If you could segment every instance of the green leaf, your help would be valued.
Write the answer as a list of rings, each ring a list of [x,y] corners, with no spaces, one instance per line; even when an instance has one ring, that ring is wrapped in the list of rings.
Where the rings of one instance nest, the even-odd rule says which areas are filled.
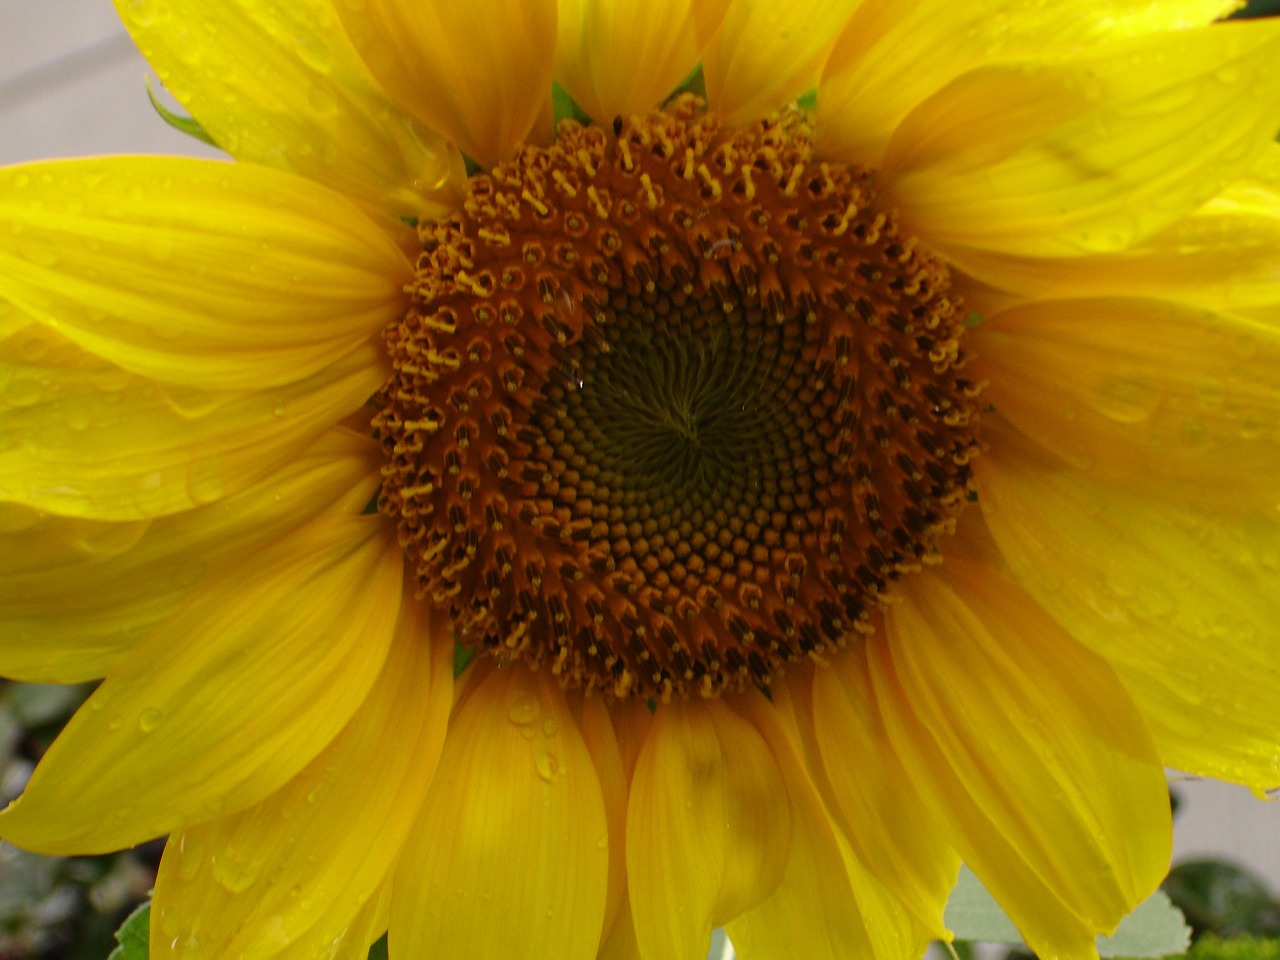
[[[150,902],[138,907],[124,922],[115,935],[119,945],[109,956],[107,960],[148,960],[149,944],[149,928]]]
[[[1272,896],[1264,881],[1252,873],[1235,865],[1215,860],[1187,860],[1174,867],[1162,887],[1182,911],[1198,933],[1211,932],[1227,937],[1243,934],[1262,936],[1280,936],[1280,905]]]
[[[1100,957],[1153,958],[1185,953],[1191,933],[1182,916],[1163,892],[1158,891],[1124,919],[1114,935],[1098,937],[1097,945]],[[958,881],[948,901],[943,920],[959,940],[1017,944],[1023,942],[1015,926],[970,870],[962,866]]]
[[[1018,930],[968,867],[962,865],[956,885],[948,899],[944,915],[944,922],[952,931],[957,939],[986,942],[1007,943],[1022,943]]]
[[[1159,957],[1185,953],[1189,944],[1191,931],[1182,915],[1163,891],[1156,891],[1152,896],[1138,906],[1121,924],[1112,936],[1098,938],[1098,951],[1102,958],[1122,957],[1131,958]]]
[[[189,116],[182,116],[171,111],[158,101],[152,89],[150,79],[146,79],[147,94],[152,107],[163,120],[169,125],[180,132],[215,148],[220,149],[218,145],[199,123]]]
[[[1280,940],[1241,936],[1228,939],[1221,939],[1213,935],[1207,935],[1198,939],[1189,952],[1190,960],[1280,960]]]

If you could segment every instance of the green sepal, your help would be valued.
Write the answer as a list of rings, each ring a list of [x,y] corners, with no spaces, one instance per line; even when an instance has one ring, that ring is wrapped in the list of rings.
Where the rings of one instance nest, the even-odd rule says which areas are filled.
[[[168,125],[182,133],[217,149],[222,149],[193,117],[181,116],[171,111],[158,101],[152,89],[150,78],[145,81],[147,94],[151,105],[156,112]]]
[[[691,93],[705,100],[706,94],[705,78],[702,65],[698,63],[691,72],[672,92],[671,97],[677,96],[682,93]]]
[[[557,82],[553,82],[552,87],[553,109],[553,120],[557,128],[562,120],[573,120],[586,125],[590,124],[592,118],[584,111],[564,88]]]

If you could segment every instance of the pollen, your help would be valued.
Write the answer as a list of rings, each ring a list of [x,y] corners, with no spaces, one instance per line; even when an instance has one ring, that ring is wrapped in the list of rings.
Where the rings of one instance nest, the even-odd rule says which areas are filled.
[[[787,666],[868,634],[897,581],[931,559],[973,491],[977,387],[964,376],[963,321],[943,264],[900,235],[893,212],[877,206],[871,171],[814,159],[806,116],[790,110],[744,130],[722,128],[699,100],[685,95],[661,111],[602,127],[563,122],[553,147],[526,146],[515,159],[471,180],[465,203],[451,218],[420,224],[421,249],[408,312],[385,332],[393,373],[379,396],[374,428],[387,456],[378,508],[394,520],[421,593],[452,616],[457,641],[505,661],[522,660],[584,691],[662,701],[768,685]]]

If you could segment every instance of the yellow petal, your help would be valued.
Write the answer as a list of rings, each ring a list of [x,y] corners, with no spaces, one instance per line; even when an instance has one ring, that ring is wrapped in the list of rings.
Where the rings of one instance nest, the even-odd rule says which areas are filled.
[[[1165,781],[1153,744],[1133,703],[1107,664],[1075,643],[1040,607],[989,567],[972,560],[951,561],[946,579],[924,571],[902,582],[903,601],[886,613],[886,636],[869,640],[868,657],[875,695],[888,732],[918,792],[951,827],[956,848],[1019,927],[1031,948],[1043,956],[1095,957],[1094,934],[1109,930],[1159,883],[1168,867],[1171,833]]]
[[[790,804],[782,772],[762,734],[721,699],[659,705],[634,769],[627,818],[627,858],[631,908],[641,955],[648,960],[699,960],[706,956],[711,930],[765,900],[780,882],[787,862],[792,825]]]
[[[1280,302],[1280,278],[1276,270],[1276,250],[1280,248],[1280,193],[1259,183],[1248,181],[1233,185],[1190,216],[1129,249],[1108,254],[1073,257],[1038,258],[951,247],[947,254],[952,263],[996,286],[1033,298],[1076,297],[1095,295],[1164,297],[1216,309],[1243,309]]]
[[[798,96],[814,88],[825,61],[841,29],[859,0],[793,0],[783,3],[740,0],[730,4],[719,27],[704,46],[702,57],[708,99],[712,107],[730,123],[742,124],[770,114]]]
[[[44,516],[28,508],[11,507],[0,540],[0,674],[29,681],[70,683],[102,677],[130,648],[177,607],[205,579],[222,573],[323,512],[360,513],[377,487],[380,452],[371,439],[338,427],[323,434],[310,448],[244,492],[198,509],[155,520],[117,523]]]
[[[439,189],[449,173],[451,161],[447,144],[388,101],[356,53],[334,13],[331,0],[228,0],[213,10],[199,0],[116,0],[116,7],[126,27],[169,91],[188,109],[217,144],[237,159],[291,171],[365,202],[391,217],[443,213]]]
[[[1234,499],[1229,486],[1209,488],[1205,500],[1188,505],[1168,503],[1154,469],[1151,482],[1125,491],[1043,458],[1008,431],[999,432],[980,464],[983,514],[1012,574],[1071,634],[1111,661],[1151,726],[1166,765],[1263,789],[1280,785],[1280,697],[1280,606],[1274,585],[1280,570],[1280,526],[1275,509],[1224,516],[1217,507]]]
[[[864,0],[842,31],[823,72],[818,103],[818,149],[825,155],[878,167],[891,134],[912,109],[961,74],[985,64],[1032,57],[1059,58],[1109,40],[1161,30],[1172,30],[1205,25],[1239,5],[1233,0],[1097,0],[1011,6],[1001,0]]]
[[[1280,328],[1162,301],[1115,299],[1035,301],[996,315],[974,329],[975,371],[991,381],[983,398],[1028,439],[1070,465],[1137,490],[1146,490],[1157,477],[1167,499],[1182,503],[1223,501],[1222,490],[1230,490],[1228,504],[1270,505],[1280,499],[1280,341]]]
[[[302,937],[328,944],[340,935],[382,884],[418,814],[443,744],[452,698],[453,643],[451,625],[444,614],[430,614],[424,602],[405,602],[386,661],[364,704],[328,747],[270,798],[237,814],[181,830],[169,839],[153,894],[159,943],[198,944],[204,955],[264,960]],[[194,956],[196,951],[179,949],[176,954]]]
[[[34,317],[4,299],[0,299],[0,342],[31,325],[39,322]]]
[[[626,900],[625,823],[629,783],[609,711],[600,697],[576,698],[571,705],[582,731],[584,744],[592,759],[602,794],[608,830],[608,882],[601,943],[608,940]]]
[[[238,493],[297,456],[321,433],[365,403],[383,379],[381,353],[371,344],[362,345],[330,366],[299,381],[251,393],[168,386],[130,374],[38,329],[0,342],[0,378],[12,387],[0,402],[0,498],[63,516],[125,521],[185,511]]]
[[[391,955],[410,960],[441,957],[526,957],[532,960],[586,960],[595,956],[604,917],[609,849],[605,807],[592,760],[559,686],[545,671],[536,673],[517,664],[477,675],[455,710],[439,766],[417,825],[411,833],[394,879],[389,940]]]
[[[560,0],[556,77],[588,115],[603,123],[615,117],[648,112],[659,104],[692,71],[699,58],[693,0]]]
[[[465,154],[485,167],[510,158],[530,133],[549,92],[555,57],[557,22],[556,0],[491,0],[485,3],[458,3],[451,0],[333,0],[340,18],[366,64],[397,104],[413,112],[423,122],[458,145]]]
[[[637,941],[629,901],[624,898],[616,920],[605,935],[595,960],[642,960]]]
[[[851,957],[866,957],[874,953],[833,829],[818,794],[770,702],[753,692],[733,699],[736,707],[760,732],[775,757],[790,798],[792,832],[786,869],[776,890],[761,903],[725,923],[735,950],[744,960],[790,960],[798,956],[820,960],[846,960]]]
[[[0,837],[26,849],[59,855],[107,852],[246,808],[279,789],[326,747],[362,702],[382,666],[396,621],[401,588],[402,555],[382,517],[321,518],[209,584],[127,655],[74,716],[37,767],[23,795],[0,815]]]
[[[946,936],[943,912],[959,868],[959,859],[949,844],[944,825],[913,790],[875,706],[863,651],[855,648],[835,657],[827,668],[814,671],[811,724],[821,755],[832,813],[861,863],[901,900],[934,937]]]
[[[0,239],[0,296],[87,349],[124,368],[162,381],[212,389],[258,389],[304,379],[346,354],[402,314],[411,266],[395,243],[347,199],[300,178],[261,167],[181,158],[117,157],[46,162],[0,169],[0,218],[11,226]]]
[[[389,897],[389,882],[371,896],[339,934],[324,933],[324,925],[318,924],[305,934],[272,954],[272,960],[315,960],[319,957],[329,960],[366,960],[373,944],[386,932]],[[158,935],[158,919],[153,906],[151,934],[151,955],[159,957],[169,954],[176,960],[181,957],[196,960],[203,956],[200,943],[162,942]]]
[[[1280,96],[1280,78],[1271,67],[1280,53],[1280,22],[1242,21],[1115,42],[1094,53],[1062,62],[1005,64],[978,69],[962,76],[914,109],[896,130],[888,146],[882,171],[890,203],[901,206],[906,228],[945,249],[952,245],[1036,256],[1070,256],[1121,250],[1176,222],[1250,168],[1275,135],[1276,115],[1269,105]]]
[[[813,683],[816,673],[833,668],[831,663],[794,665],[771,685],[771,713],[785,732],[791,748],[803,764],[805,774],[816,791],[829,824],[870,943],[869,954],[877,960],[915,960],[922,956],[929,941],[942,932],[940,922],[931,923],[934,933],[914,915],[897,895],[892,892],[864,866],[841,831],[840,818],[832,815],[833,805],[825,799],[834,795],[822,758],[816,724],[817,712],[814,708]],[[949,848],[943,852],[943,861],[958,863],[958,859]],[[912,904],[916,913],[923,912],[920,906]],[[853,828],[859,832],[865,828],[857,823]],[[858,757],[857,766],[861,766],[864,758]]]

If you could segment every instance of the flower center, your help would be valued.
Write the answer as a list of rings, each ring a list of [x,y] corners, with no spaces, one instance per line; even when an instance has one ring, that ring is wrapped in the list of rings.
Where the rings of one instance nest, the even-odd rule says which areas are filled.
[[[696,99],[685,96],[663,111],[603,128],[564,123],[554,147],[526,147],[516,159],[472,180],[461,213],[420,227],[423,243],[409,312],[386,332],[394,373],[381,394],[375,430],[388,455],[379,507],[394,519],[423,593],[452,614],[459,643],[552,670],[569,686],[660,699],[766,685],[786,663],[830,649],[867,630],[893,582],[931,554],[969,495],[975,438],[972,385],[959,374],[961,326],[942,265],[899,236],[893,217],[875,207],[870,175],[859,168],[813,161],[804,116],[790,111],[745,131],[722,130]]]

